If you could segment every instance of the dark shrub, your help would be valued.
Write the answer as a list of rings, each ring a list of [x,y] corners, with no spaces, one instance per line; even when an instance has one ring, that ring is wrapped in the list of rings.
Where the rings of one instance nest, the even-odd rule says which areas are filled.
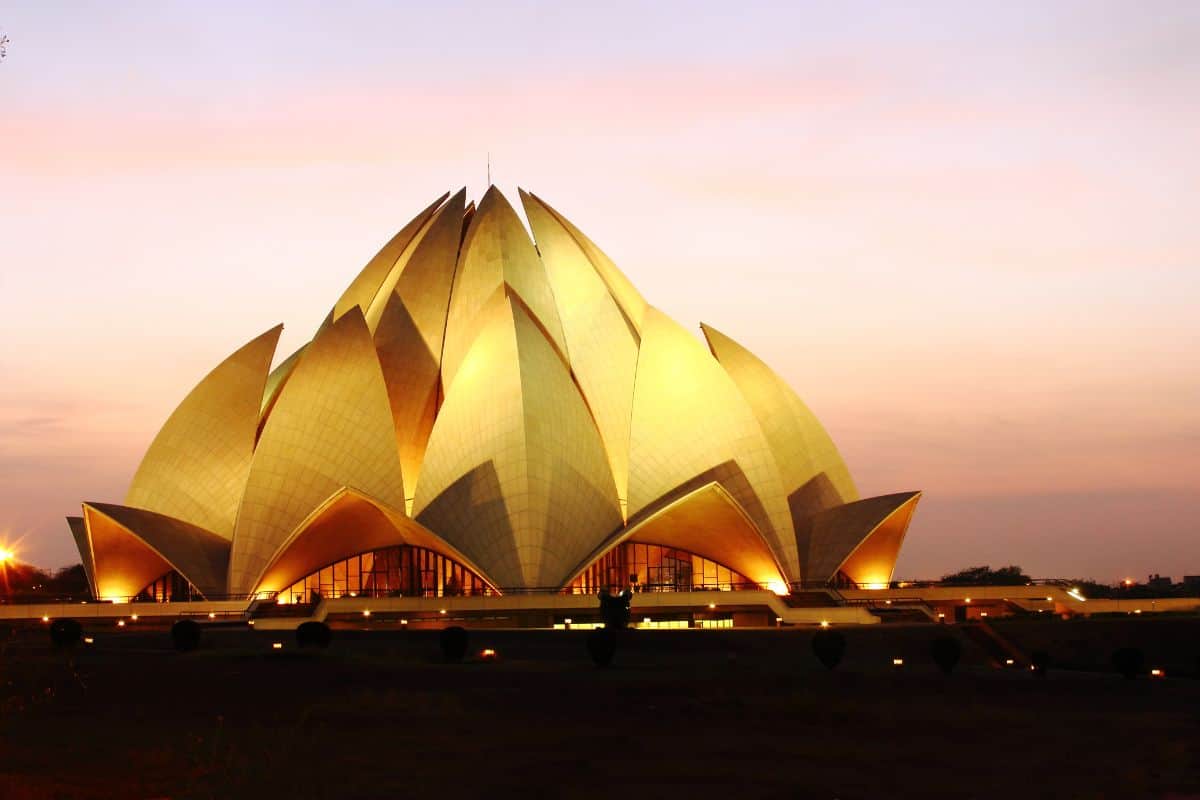
[[[1117,671],[1127,679],[1131,680],[1144,672],[1145,660],[1143,652],[1139,648],[1131,647],[1123,647],[1116,650],[1112,655],[1112,662]]]
[[[812,638],[812,650],[817,659],[828,669],[832,670],[841,662],[846,650],[846,639],[840,632],[832,630],[820,630]]]
[[[600,612],[606,628],[617,629],[623,629],[629,624],[632,592],[625,590],[614,596],[603,591],[599,594]]]
[[[456,662],[463,660],[467,651],[468,639],[467,631],[459,626],[451,626],[442,630],[439,635],[439,642],[443,656],[448,661]]]
[[[955,638],[948,636],[942,636],[934,639],[931,644],[931,655],[934,662],[945,674],[950,674],[960,661],[962,650],[960,642]]]
[[[332,632],[328,625],[323,622],[312,620],[300,624],[296,630],[297,642],[300,648],[306,648],[313,647],[321,649],[327,649],[332,639]]]
[[[1030,661],[1032,669],[1035,676],[1043,679],[1051,665],[1051,658],[1048,652],[1043,650],[1039,650],[1031,652]]]
[[[62,648],[75,646],[81,641],[83,632],[80,623],[70,618],[55,619],[51,624],[49,630],[51,640],[54,646]]]
[[[599,667],[606,667],[610,665],[615,654],[617,637],[615,629],[606,628],[593,629],[589,632],[586,643],[589,654],[595,665]]]
[[[201,639],[202,631],[201,627],[196,621],[189,619],[182,619],[177,621],[172,625],[170,633],[175,649],[180,652],[187,652],[197,649]]]

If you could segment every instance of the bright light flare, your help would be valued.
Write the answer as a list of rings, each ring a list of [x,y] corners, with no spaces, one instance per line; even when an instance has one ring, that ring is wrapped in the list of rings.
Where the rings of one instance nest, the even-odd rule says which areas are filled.
[[[781,581],[776,580],[768,583],[768,589],[777,595],[781,596],[785,596],[790,593],[787,585]]]
[[[1080,602],[1086,602],[1086,599],[1081,593],[1078,587],[1070,589],[1066,592],[1069,596]]]
[[[5,547],[0,547],[0,565],[15,560],[15,553],[11,550]]]

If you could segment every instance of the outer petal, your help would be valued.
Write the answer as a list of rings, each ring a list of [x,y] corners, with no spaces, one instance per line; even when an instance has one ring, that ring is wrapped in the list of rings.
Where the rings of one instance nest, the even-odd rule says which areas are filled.
[[[806,581],[821,582],[833,579],[841,571],[861,586],[885,586],[890,581],[899,549],[920,497],[921,492],[908,492],[869,498],[829,509],[816,515],[798,532]]]
[[[635,334],[640,334],[648,304],[629,280],[601,250],[577,228],[564,217],[535,195],[531,194],[538,203],[556,218],[581,248],[617,303]]]
[[[231,591],[248,593],[278,549],[308,515],[338,489],[347,485],[392,507],[404,508],[403,482],[386,388],[374,348],[360,310],[352,309],[318,335],[304,353],[265,424],[251,467],[239,513],[230,568]]]
[[[733,380],[760,424],[778,464],[785,490],[791,495],[823,472],[836,492],[836,498],[826,497],[818,502],[827,504],[808,509],[811,514],[833,505],[858,499],[857,491],[846,466],[830,437],[815,416],[804,404],[792,389],[758,358],[736,342],[709,326],[701,325],[711,350]]]
[[[372,302],[378,294],[391,295],[391,286],[381,292],[381,286],[405,250],[447,197],[445,193],[404,226],[368,263],[336,302],[332,314],[332,322],[357,306],[365,315]]]
[[[537,252],[513,209],[494,186],[483,197],[479,207],[472,217],[463,241],[451,297],[442,360],[443,386],[450,387],[462,362],[480,330],[483,313],[498,296],[516,296],[565,362],[567,350],[552,290]]]
[[[602,442],[566,366],[523,307],[503,297],[489,309],[476,341],[464,359],[433,429],[414,504],[415,517],[477,563],[501,587],[557,587],[589,552],[623,524]]]
[[[165,514],[217,533],[227,539],[232,536],[238,505],[252,456],[265,381],[282,326],[276,326],[239,349],[208,374],[187,396],[164,425],[145,454],[124,501],[126,505]]]
[[[83,517],[70,516],[66,518],[74,540],[81,557],[81,562],[86,575],[91,593],[94,598],[100,597],[96,584],[95,573],[95,564],[90,541],[85,522]]]
[[[569,577],[568,584],[606,553],[626,541],[650,543],[683,549],[725,565],[761,585],[776,587],[787,582],[774,555],[751,518],[732,496],[720,483],[712,481],[638,518],[587,558]]]
[[[206,598],[218,597],[225,593],[225,579],[230,549],[228,540],[189,523],[153,512],[123,506],[86,502],[83,507],[85,525],[95,561],[96,593],[99,598],[129,598],[170,570],[178,571]]]
[[[487,580],[487,576],[464,555],[435,534],[397,510],[390,509],[350,489],[342,489],[331,496],[300,525],[266,570],[254,592],[278,592],[328,564],[368,551],[403,544],[418,546],[433,550],[457,561]],[[351,538],[343,534],[350,529],[356,534]]]
[[[634,382],[638,356],[638,338],[604,281],[596,271],[579,241],[551,210],[531,195],[522,192],[521,197],[556,299],[570,356],[572,370],[587,402],[603,440],[623,512],[627,504],[629,444]]]
[[[775,462],[758,423],[729,377],[698,340],[661,312],[651,306],[646,311],[634,396],[631,436],[629,497],[630,517],[683,487],[717,470],[742,474],[746,480],[734,483],[714,474],[703,482],[717,478],[751,516],[790,577],[799,574],[797,552],[786,501]]]

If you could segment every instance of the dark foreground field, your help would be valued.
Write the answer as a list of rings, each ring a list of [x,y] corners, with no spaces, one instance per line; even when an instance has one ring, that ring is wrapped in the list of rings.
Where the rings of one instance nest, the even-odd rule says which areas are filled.
[[[174,654],[166,631],[136,625],[88,629],[95,642],[68,654],[51,649],[44,629],[18,630],[0,648],[0,798],[217,798],[494,797],[635,798],[768,797],[867,798],[1135,798],[1200,797],[1200,681],[1190,677],[1126,681],[1109,673],[1053,671],[1042,681],[1023,670],[995,668],[970,644],[956,673],[943,677],[929,661],[928,642],[941,631],[928,625],[847,631],[847,658],[834,672],[825,671],[810,654],[811,631],[631,631],[610,670],[595,669],[587,658],[582,632],[471,631],[471,652],[493,646],[501,661],[442,664],[435,631],[338,630],[328,652],[299,652],[290,635],[210,630],[199,652]],[[1195,620],[1165,640],[1195,643]],[[1074,642],[1088,637],[1086,623],[1071,623]],[[1055,642],[1042,626],[1039,641]]]

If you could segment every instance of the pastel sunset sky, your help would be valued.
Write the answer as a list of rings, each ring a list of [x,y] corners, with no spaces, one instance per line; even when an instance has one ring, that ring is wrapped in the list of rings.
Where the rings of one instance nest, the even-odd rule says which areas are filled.
[[[85,500],[120,502],[143,451],[177,402],[218,360],[279,321],[286,326],[277,361],[309,338],[340,292],[385,239],[441,192],[464,185],[478,199],[491,177],[515,204],[517,184],[539,193],[590,234],[653,303],[695,331],[706,321],[753,350],[794,386],[832,432],[864,495],[924,489],[896,576],[933,577],[968,565],[1018,563],[1037,577],[1140,578],[1200,572],[1200,3],[760,3],[566,3],[104,3],[0,2],[0,31],[11,38],[0,74],[0,540],[16,543],[22,559],[53,568],[78,560],[65,520]]]

